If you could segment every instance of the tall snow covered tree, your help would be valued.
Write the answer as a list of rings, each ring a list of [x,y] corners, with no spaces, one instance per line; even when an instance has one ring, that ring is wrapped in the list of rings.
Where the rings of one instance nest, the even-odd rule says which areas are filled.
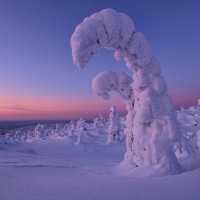
[[[120,134],[120,121],[119,114],[115,106],[111,106],[110,110],[109,119],[108,134],[108,138],[107,143],[111,143],[113,141],[117,141],[121,138],[119,138]]]
[[[173,174],[181,172],[182,170],[175,155],[172,151],[174,144],[179,138],[180,132],[176,123],[176,112],[173,106],[171,97],[167,95],[167,85],[161,73],[160,64],[154,56],[152,50],[143,34],[135,29],[133,22],[130,17],[122,13],[118,13],[112,9],[105,9],[101,11],[93,14],[89,17],[85,18],[83,22],[77,26],[71,38],[72,54],[74,63],[80,68],[84,68],[93,55],[97,53],[100,48],[104,47],[110,50],[115,50],[114,58],[118,61],[124,59],[128,68],[134,72],[133,77],[134,81],[131,86],[134,93],[134,97],[132,103],[135,106],[129,110],[130,119],[129,117],[130,125],[126,143],[127,147],[127,151],[125,155],[125,161],[137,167],[142,166],[151,166],[160,171]]]

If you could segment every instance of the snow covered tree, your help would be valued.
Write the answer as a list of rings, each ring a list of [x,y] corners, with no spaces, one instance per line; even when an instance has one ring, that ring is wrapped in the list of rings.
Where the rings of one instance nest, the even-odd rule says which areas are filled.
[[[119,138],[120,132],[120,117],[118,112],[115,106],[111,106],[110,110],[109,119],[108,134],[108,138],[107,143],[111,143],[113,141],[117,141],[121,138]]]
[[[67,122],[65,125],[64,124],[61,130],[62,136],[67,135],[68,135],[69,125]]]
[[[7,132],[5,135],[5,139],[10,140],[12,137],[12,133],[11,132]]]
[[[87,125],[84,119],[80,118],[77,122],[76,125],[76,129],[81,132],[83,132],[87,131]]]
[[[98,127],[100,126],[101,122],[100,118],[98,117],[94,119],[93,122],[93,127],[97,128]]]
[[[38,124],[35,128],[33,132],[35,133],[33,133],[35,137],[40,138],[44,137],[43,136],[44,130],[44,125]]]
[[[62,124],[56,124],[55,127],[53,134],[53,137],[56,137],[63,136],[64,132],[63,134],[63,129]]]
[[[103,126],[105,125],[106,121],[106,119],[100,114],[102,113],[99,113],[100,117],[100,125]]]
[[[129,116],[127,120],[129,121],[126,141],[127,151],[125,155],[125,161],[137,167],[145,165],[146,166],[151,166],[160,171],[173,174],[181,172],[182,170],[175,155],[172,151],[175,142],[179,139],[180,133],[176,123],[176,112],[173,106],[171,97],[167,95],[167,85],[161,73],[160,64],[154,56],[152,50],[143,34],[135,29],[133,22],[130,17],[122,13],[118,13],[112,9],[105,9],[101,11],[93,14],[89,17],[85,18],[83,22],[77,26],[71,38],[72,54],[74,63],[79,67],[84,68],[93,55],[97,53],[100,48],[104,47],[110,50],[115,50],[114,56],[117,61],[124,59],[128,68],[134,72],[133,77],[134,81],[131,85],[134,95],[131,103],[132,105],[128,111]],[[107,94],[106,93],[101,96],[107,98]]]
[[[74,121],[70,121],[69,126],[69,135],[72,136],[74,132],[76,127],[76,123]]]
[[[106,119],[100,114],[99,113],[100,116],[94,119],[93,122],[92,126],[95,127],[95,128],[100,126],[104,126],[106,122]]]
[[[186,110],[185,109],[182,105],[181,110],[182,111]]]

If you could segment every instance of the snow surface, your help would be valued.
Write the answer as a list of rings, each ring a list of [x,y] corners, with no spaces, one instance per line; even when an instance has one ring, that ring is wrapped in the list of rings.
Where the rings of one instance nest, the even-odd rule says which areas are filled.
[[[200,128],[200,108],[196,106],[194,110],[186,109],[182,111],[178,111],[178,121],[182,134],[190,143],[197,154],[189,159],[185,159],[179,160],[180,164],[187,172],[173,176],[163,176],[163,174],[155,173],[155,169],[145,167],[134,168],[131,166],[123,165],[122,161],[126,150],[126,146],[123,140],[113,144],[107,144],[108,130],[108,124],[102,124],[98,126],[87,126],[88,131],[84,131],[74,128],[73,134],[70,133],[70,126],[57,125],[50,127],[54,127],[53,131],[57,132],[59,127],[60,133],[55,136],[49,127],[45,129],[45,126],[36,126],[35,129],[31,128],[26,133],[34,132],[36,137],[41,135],[39,131],[44,133],[43,138],[31,139],[27,138],[26,142],[21,141],[17,138],[11,137],[9,139],[1,138],[0,141],[0,199],[5,200],[52,200],[57,199],[61,200],[72,199],[76,200],[111,199],[122,200],[120,199],[155,200],[159,199],[166,200],[200,200],[200,161],[198,143],[198,135]],[[68,130],[64,135],[62,127],[68,127]],[[47,130],[52,133],[51,137],[46,137]],[[19,135],[20,129],[12,132]],[[74,122],[69,124],[80,124],[80,120],[78,123]],[[81,142],[77,142],[79,138],[81,134]],[[125,119],[121,118],[121,122],[124,123]],[[82,123],[85,120],[81,119]]]

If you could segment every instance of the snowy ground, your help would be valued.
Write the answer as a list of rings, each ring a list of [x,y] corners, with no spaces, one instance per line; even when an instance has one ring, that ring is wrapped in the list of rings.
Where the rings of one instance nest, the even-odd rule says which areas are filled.
[[[124,141],[117,144],[106,145],[107,134],[106,127],[90,130],[90,133],[83,137],[83,144],[75,145],[77,137],[68,137],[57,139],[53,139],[31,142],[9,142],[4,144],[5,140],[1,140],[0,145],[0,200],[51,200],[58,199],[56,200],[101,199],[135,199],[152,200],[156,199],[177,200],[200,200],[200,168],[195,170],[174,176],[154,177],[140,178],[128,177],[116,172],[116,165],[120,163],[123,159],[124,153],[126,149]]]

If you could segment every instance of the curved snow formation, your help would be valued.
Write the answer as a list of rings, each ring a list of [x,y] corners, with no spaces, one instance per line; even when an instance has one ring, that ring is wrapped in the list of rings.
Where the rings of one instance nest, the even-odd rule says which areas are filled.
[[[106,9],[94,14],[89,17],[85,18],[83,22],[77,26],[71,38],[72,54],[74,63],[80,68],[84,68],[93,55],[97,53],[101,47],[104,47],[111,50],[115,50],[114,58],[118,61],[124,59],[128,68],[134,72],[133,77],[134,81],[131,86],[134,92],[134,109],[130,109],[129,113],[132,117],[128,119],[130,125],[126,141],[127,150],[124,161],[136,167],[144,165],[149,166],[154,166],[157,170],[172,174],[181,172],[182,170],[175,155],[172,150],[175,142],[179,140],[180,134],[176,122],[176,112],[174,109],[171,97],[167,95],[167,85],[161,73],[160,64],[154,56],[152,50],[143,34],[135,29],[133,22],[129,16],[119,13],[112,9]]]

